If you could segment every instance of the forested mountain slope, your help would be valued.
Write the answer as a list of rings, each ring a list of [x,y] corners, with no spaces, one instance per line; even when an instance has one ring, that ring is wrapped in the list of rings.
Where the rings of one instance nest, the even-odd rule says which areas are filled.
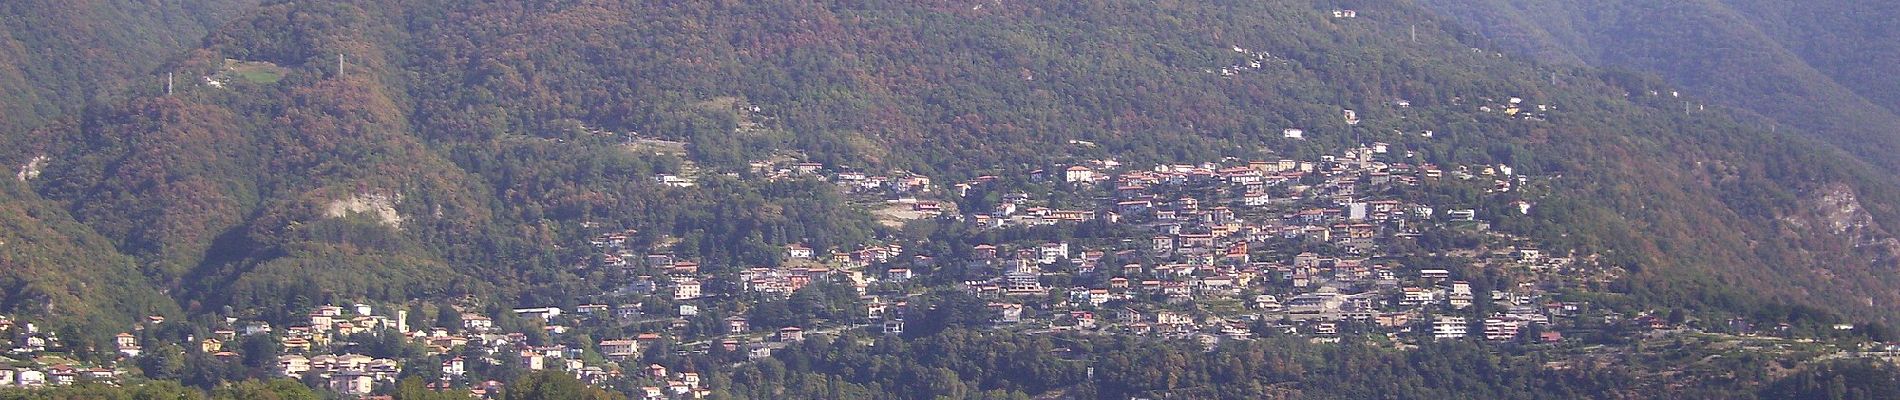
[[[1887,2],[1860,2],[1833,0],[1795,3],[1753,0],[1725,0],[1727,4],[1782,46],[1800,57],[1805,63],[1853,92],[1894,113],[1900,113],[1900,83],[1890,78],[1900,71],[1900,35],[1900,25],[1896,25],[1896,18],[1900,18],[1900,5]],[[1889,126],[1890,133],[1900,130]]]
[[[1552,62],[1623,68],[1658,74],[1690,93],[1766,116],[1759,124],[1797,131],[1840,147],[1890,171],[1900,171],[1900,101],[1900,85],[1887,78],[1900,71],[1900,45],[1895,44],[1900,35],[1893,25],[1900,12],[1894,4],[1838,1],[1788,2],[1743,0],[1562,2],[1506,0],[1426,0],[1419,2],[1513,50]]]
[[[1523,173],[1558,177],[1555,191],[1524,216],[1488,209],[1508,222],[1496,228],[1531,235],[1562,250],[1597,255],[1634,273],[1614,288],[1633,299],[1740,312],[1790,312],[1765,303],[1813,305],[1867,319],[1893,318],[1897,249],[1887,229],[1900,221],[1894,179],[1827,147],[1737,121],[1720,107],[1685,110],[1664,82],[1581,67],[1538,64],[1486,50],[1482,39],[1407,2],[1357,1],[1355,18],[1334,18],[1335,3],[1306,1],[1118,2],[823,1],[794,3],[413,0],[274,3],[228,24],[166,69],[190,81],[174,95],[134,90],[126,101],[92,108],[79,122],[42,128],[22,149],[43,149],[48,161],[29,186],[133,260],[147,280],[193,312],[292,312],[328,302],[496,294],[527,302],[562,304],[592,282],[570,268],[585,251],[563,247],[603,228],[634,229],[645,243],[663,242],[714,271],[775,262],[779,244],[804,243],[823,249],[889,234],[821,182],[746,180],[747,162],[783,156],[868,169],[904,169],[951,181],[999,171],[1025,171],[1069,159],[1115,157],[1132,162],[1195,162],[1224,156],[1317,155],[1358,141],[1384,141],[1424,163],[1509,164]],[[1478,110],[1513,97],[1556,107],[1535,120]],[[684,156],[627,151],[632,136],[686,142]],[[690,173],[706,178],[696,188],[667,188],[652,181],[653,173]],[[1366,122],[1351,127],[1340,118],[1343,109],[1356,109]],[[1283,139],[1284,128],[1306,128],[1307,140]]]
[[[0,269],[0,286],[5,309],[71,317],[96,327],[117,326],[132,322],[134,316],[177,313],[175,304],[150,284],[131,259],[120,254],[111,243],[74,219],[57,203],[44,201],[24,182],[36,178],[39,168],[48,162],[46,145],[56,138],[34,137],[34,128],[76,114],[90,102],[109,103],[125,97],[129,83],[142,80],[148,86],[159,84],[149,72],[182,50],[196,46],[208,30],[256,3],[251,0],[135,1],[114,0],[60,1],[23,0],[0,3],[0,158],[7,165],[4,183],[0,182]]]
[[[255,4],[257,0],[204,0],[182,1],[86,0],[65,1],[23,0],[0,3],[0,94],[0,127],[16,131],[80,109],[91,97],[122,92],[127,80],[151,78],[143,73],[182,50],[196,46],[200,38],[211,29]]]

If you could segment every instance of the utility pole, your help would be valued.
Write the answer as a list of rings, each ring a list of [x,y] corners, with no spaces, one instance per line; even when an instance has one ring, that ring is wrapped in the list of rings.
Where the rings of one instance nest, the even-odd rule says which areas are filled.
[[[174,79],[173,74],[175,73],[167,72],[166,91],[166,96],[170,96],[173,94],[174,84],[173,86]]]
[[[1418,40],[1416,25],[1414,24],[1410,26],[1410,38],[1412,43],[1417,44]]]

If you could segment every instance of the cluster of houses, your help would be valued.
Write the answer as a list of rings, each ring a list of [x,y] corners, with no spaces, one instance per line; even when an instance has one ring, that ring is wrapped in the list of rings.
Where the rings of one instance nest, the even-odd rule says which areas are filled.
[[[1548,121],[1549,113],[1555,111],[1557,107],[1546,104],[1529,104],[1521,97],[1509,97],[1500,101],[1489,97],[1479,98],[1477,110],[1483,113],[1496,113],[1512,118],[1530,121]],[[1462,104],[1464,100],[1460,98],[1453,98],[1454,104]]]
[[[368,304],[351,307],[322,306],[308,314],[309,324],[290,327],[280,334],[284,354],[278,358],[279,372],[288,377],[314,379],[326,383],[329,390],[348,396],[364,396],[395,382],[406,366],[400,361],[340,352],[335,340],[349,334],[401,335],[410,342],[421,344],[432,354],[443,356],[439,366],[409,366],[414,368],[438,368],[442,380],[431,384],[437,387],[453,387],[465,382],[476,398],[492,394],[498,382],[468,382],[476,362],[495,367],[511,364],[519,369],[564,371],[589,384],[608,386],[626,376],[619,363],[637,358],[644,349],[663,339],[658,333],[645,333],[634,337],[600,340],[592,349],[562,344],[530,345],[527,332],[502,330],[495,317],[462,310],[459,316],[460,325],[411,328],[407,323],[408,311],[398,311],[394,320],[376,315]],[[538,323],[530,324],[556,339],[567,333],[573,325],[597,321],[615,321],[638,316],[637,307],[614,307],[590,303],[569,310],[559,307],[534,307],[508,310],[515,316]],[[666,373],[663,366],[652,365],[640,375],[660,384],[662,398],[699,398],[711,393],[700,385],[697,372]],[[273,334],[269,325],[260,322],[246,325],[242,334]],[[609,362],[605,364],[585,362],[588,350],[596,351]],[[218,331],[219,336],[238,334],[232,331]]]
[[[709,299],[784,298],[816,282],[839,282],[857,289],[864,317],[843,327],[755,326],[742,315],[724,318],[721,332],[683,351],[723,350],[757,360],[813,335],[854,328],[903,335],[920,274],[957,271],[961,289],[986,300],[991,323],[1028,332],[1080,331],[1193,339],[1209,344],[1251,338],[1261,327],[1329,342],[1347,334],[1379,333],[1407,339],[1562,342],[1561,321],[1579,317],[1587,304],[1554,300],[1553,290],[1602,285],[1618,273],[1588,257],[1544,254],[1530,239],[1489,231],[1472,205],[1436,204],[1397,195],[1434,182],[1481,186],[1488,195],[1510,195],[1529,180],[1507,165],[1440,166],[1406,163],[1416,155],[1374,143],[1310,160],[1258,160],[1129,168],[1114,160],[1098,160],[1028,172],[1020,177],[981,176],[940,191],[927,176],[904,172],[881,175],[831,170],[814,161],[755,165],[768,178],[820,177],[854,196],[879,200],[900,199],[919,215],[991,230],[1096,222],[1117,226],[1137,236],[1081,239],[1050,238],[976,244],[957,254],[921,254],[905,243],[882,243],[845,251],[786,244],[780,265],[743,267],[734,277],[701,272],[700,263],[634,244],[635,231],[607,232],[589,240],[597,255],[581,267],[606,267],[626,282],[603,296],[635,299],[660,295],[678,310],[644,310],[638,302],[510,309],[548,337],[563,338],[571,329],[658,322],[679,333]],[[361,397],[391,385],[408,367],[441,372],[433,387],[469,387],[478,398],[493,393],[498,382],[467,383],[481,365],[565,371],[594,386],[638,382],[627,390],[644,399],[688,399],[711,395],[697,372],[675,371],[658,364],[629,368],[653,348],[673,348],[679,338],[655,332],[602,338],[579,344],[530,344],[528,332],[504,332],[494,317],[459,309],[459,326],[410,327],[406,309],[388,317],[362,305],[316,307],[299,323],[279,330],[264,322],[231,325],[191,344],[220,359],[240,356],[230,346],[243,336],[272,335],[282,346],[276,365],[281,376],[321,382],[337,394]],[[1467,270],[1503,270],[1514,286],[1480,288],[1444,267],[1407,266],[1393,250],[1433,230],[1459,230],[1481,238],[1480,245],[1432,251],[1430,255],[1468,261]],[[340,341],[355,335],[398,335],[442,357],[440,365],[414,365],[352,353]],[[119,370],[58,365],[41,368],[0,368],[0,385],[39,386],[118,378]],[[0,330],[13,339],[10,354],[28,356],[60,346],[56,335],[0,317]],[[1483,99],[1478,111],[1538,120],[1554,108],[1513,99]],[[1083,196],[1056,203],[1008,185],[1021,182],[1045,183]],[[1004,194],[986,209],[947,210],[942,205],[978,192]],[[1262,68],[1273,56],[1235,46],[1246,61],[1219,70],[1224,75]],[[128,331],[115,337],[115,351],[126,359],[143,354],[139,337]],[[671,175],[654,178],[666,186],[691,187],[692,180]],[[1668,326],[1651,315],[1632,322],[1654,328]],[[1528,213],[1534,203],[1518,200],[1508,212]],[[1334,18],[1355,18],[1352,10],[1334,10]],[[1349,125],[1359,122],[1355,111],[1343,111]],[[1287,129],[1286,138],[1303,138],[1302,129]],[[730,285],[707,285],[716,279],[737,279]]]
[[[761,175],[768,179],[792,179],[804,177],[816,177],[829,180],[844,188],[850,193],[875,196],[914,196],[929,193],[934,186],[930,177],[914,173],[901,171],[882,175],[875,175],[860,171],[838,170],[819,162],[803,161],[784,163],[776,163],[768,161],[751,162],[751,171]]]
[[[1151,236],[1103,242],[1060,241],[975,245],[965,260],[941,260],[922,256],[885,263],[881,281],[900,283],[913,279],[915,262],[962,263],[974,275],[961,277],[967,291],[991,299],[996,323],[1053,327],[1057,329],[1244,339],[1252,322],[1265,321],[1288,332],[1336,338],[1342,323],[1352,321],[1390,333],[1449,339],[1480,336],[1489,340],[1519,340],[1526,327],[1546,325],[1578,304],[1549,301],[1548,288],[1600,283],[1610,277],[1592,263],[1545,255],[1526,239],[1483,230],[1477,209],[1422,203],[1389,195],[1391,188],[1438,180],[1468,181],[1493,193],[1506,193],[1525,180],[1508,166],[1460,166],[1444,170],[1437,166],[1381,162],[1387,146],[1373,145],[1310,161],[1283,160],[1128,169],[1108,160],[1030,172],[1026,180],[1060,183],[1095,195],[1096,202],[1053,207],[1024,192],[1007,195],[992,209],[951,216],[987,230],[1092,221],[1130,226]],[[1473,258],[1473,267],[1499,267],[1524,276],[1519,286],[1479,292],[1444,269],[1425,269],[1398,264],[1385,252],[1393,242],[1418,237],[1424,230],[1455,225],[1486,234],[1494,248],[1450,250],[1442,254]],[[883,299],[899,292],[870,295],[866,312],[886,334],[903,332],[902,301],[894,308]],[[1212,300],[1241,302],[1247,308],[1214,313],[1192,305]],[[964,194],[981,185],[995,185],[1004,178],[984,177],[956,185],[951,194]],[[1468,309],[1479,303],[1496,312],[1467,321]],[[1328,255],[1310,251],[1280,255],[1285,248],[1327,248]],[[1540,330],[1538,340],[1559,340],[1561,334]],[[1517,212],[1529,212],[1530,202],[1519,201]],[[1069,282],[1070,286],[1048,287],[1049,282]],[[1027,317],[1025,305],[1042,313]]]
[[[326,382],[329,389],[340,394],[357,396],[371,394],[378,385],[394,383],[402,370],[400,363],[394,360],[376,358],[355,354],[320,354],[315,356],[295,355],[283,355],[278,357],[278,366],[281,373],[287,378],[297,379],[307,376],[314,376],[319,380]]]
[[[43,358],[38,356],[64,351],[66,346],[56,332],[42,330],[38,325],[32,322],[16,321],[9,317],[0,316],[0,336],[9,339],[12,346],[7,353],[7,358],[15,361],[6,366],[0,368],[0,387],[36,387],[69,385],[81,382],[116,382],[125,372],[108,366],[93,366],[59,357]]]
[[[1290,332],[1334,337],[1342,322],[1445,339],[1480,336],[1493,340],[1517,340],[1522,327],[1547,324],[1573,305],[1547,301],[1546,288],[1597,283],[1615,276],[1571,257],[1544,257],[1529,240],[1487,231],[1497,249],[1463,249],[1478,267],[1503,267],[1525,276],[1520,287],[1494,288],[1481,294],[1443,269],[1420,269],[1391,261],[1385,250],[1393,242],[1419,237],[1426,229],[1462,224],[1482,226],[1477,209],[1424,203],[1390,195],[1391,189],[1444,180],[1480,185],[1490,194],[1509,193],[1528,180],[1506,165],[1435,166],[1386,160],[1411,160],[1415,154],[1393,154],[1389,145],[1375,143],[1313,160],[1270,160],[1129,168],[1109,159],[1028,172],[1024,177],[985,176],[954,184],[949,191],[932,192],[927,178],[901,173],[896,178],[832,171],[817,163],[796,163],[775,172],[823,177],[862,197],[961,196],[1017,181],[1054,183],[1095,195],[1088,203],[1053,204],[1023,192],[1004,194],[993,208],[940,215],[987,230],[1096,221],[1133,227],[1149,235],[1110,243],[1061,241],[975,245],[965,256],[908,254],[901,242],[846,252],[829,252],[796,244],[786,245],[783,265],[745,268],[739,275],[736,290],[784,297],[816,281],[840,281],[856,287],[864,297],[869,329],[902,334],[907,296],[900,288],[913,282],[919,272],[958,262],[974,275],[957,277],[968,291],[990,299],[995,323],[1147,334],[1247,336],[1249,322],[1265,320]],[[607,264],[635,278],[621,294],[670,295],[677,301],[707,297],[698,263],[662,254],[646,254],[626,245],[626,233],[610,233],[593,240]],[[1233,312],[1185,311],[1207,300],[1233,300],[1247,307]],[[728,343],[760,356],[772,350],[770,343]],[[1465,317],[1473,304],[1495,305],[1493,315]],[[1278,254],[1288,247],[1326,247],[1326,253]],[[681,305],[681,318],[696,313],[697,307]],[[1519,200],[1515,212],[1528,212],[1532,203]]]
[[[50,348],[63,347],[57,332],[43,331],[35,324],[31,322],[17,322],[7,317],[0,316],[0,332],[4,332],[5,336],[11,339],[12,348],[7,351],[11,355],[29,355],[47,351]]]
[[[564,371],[592,385],[615,386],[648,400],[704,398],[712,393],[698,373],[640,361],[652,350],[741,353],[754,361],[813,335],[828,335],[848,328],[903,335],[920,275],[958,271],[944,280],[986,301],[990,323],[1028,333],[1075,331],[1188,339],[1208,344],[1250,339],[1263,329],[1333,342],[1348,334],[1384,334],[1396,340],[1564,341],[1563,322],[1583,317],[1588,304],[1558,300],[1552,291],[1604,285],[1619,273],[1587,256],[1545,253],[1532,240],[1489,230],[1475,207],[1404,198],[1405,189],[1435,183],[1479,186],[1489,195],[1510,196],[1529,180],[1507,165],[1440,166],[1387,161],[1412,159],[1377,143],[1313,160],[1265,160],[1130,168],[1109,159],[1028,172],[1022,177],[983,176],[936,191],[928,178],[906,173],[890,177],[838,171],[827,177],[849,193],[863,197],[938,196],[945,202],[977,192],[1003,193],[1014,182],[1036,182],[1083,194],[1059,203],[1020,191],[1004,194],[992,206],[938,216],[985,231],[1098,221],[1134,236],[1030,239],[974,245],[955,254],[920,254],[924,246],[885,242],[842,252],[789,243],[779,265],[750,267],[719,277],[701,270],[699,262],[636,246],[633,231],[607,232],[589,240],[597,254],[586,267],[609,267],[627,282],[603,297],[668,299],[678,310],[644,310],[639,301],[506,310],[552,340],[531,342],[529,332],[506,331],[494,316],[456,308],[456,326],[410,326],[409,310],[380,315],[373,305],[319,306],[294,325],[279,329],[266,322],[235,323],[190,344],[217,358],[239,357],[232,344],[246,336],[269,335],[279,339],[278,374],[321,384],[339,395],[365,397],[396,382],[406,369],[440,372],[435,388],[463,387],[479,398],[496,393],[499,382],[472,382],[483,365]],[[863,306],[861,319],[830,321],[831,327],[757,326],[743,316],[727,316],[710,339],[678,336],[710,299],[782,298],[820,281],[855,287]],[[32,368],[0,368],[0,386],[43,386],[118,379],[120,369],[56,365]],[[414,365],[352,353],[346,340],[358,335],[398,335],[440,357],[440,365]],[[1432,231],[1467,231],[1479,244],[1430,250],[1428,255],[1468,262],[1454,267],[1405,265],[1421,248],[1401,245]],[[29,356],[61,346],[57,335],[0,317],[0,331],[12,339],[11,355]],[[594,338],[575,345],[570,329],[666,326],[664,331]],[[1463,279],[1468,270],[1488,270],[1509,276],[1512,286],[1484,287]],[[114,338],[115,351],[128,360],[143,353],[139,337],[129,331]],[[777,173],[814,175],[831,172],[814,163],[797,163]],[[1669,328],[1664,318],[1645,316],[1625,322],[1653,329]],[[1528,213],[1533,203],[1518,200],[1507,212]],[[165,322],[152,316],[146,326]]]
[[[659,384],[641,387],[635,394],[641,400],[658,400],[692,398],[702,398],[710,395],[710,390],[703,385],[700,375],[694,372],[671,372],[664,366],[657,364],[651,364],[642,371],[645,377]]]
[[[746,268],[738,274],[738,284],[743,291],[774,295],[788,295],[815,281],[843,279],[861,289],[868,283],[861,270],[868,265],[887,263],[905,251],[902,244],[869,245],[850,251],[829,251],[822,253],[801,243],[783,246],[783,263],[779,265]],[[628,237],[631,233],[621,232],[601,235],[590,241],[600,253],[601,266],[617,270],[629,280],[618,294],[625,295],[666,295],[675,300],[692,300],[719,293],[704,293],[704,282],[712,278],[711,274],[700,271],[700,262],[661,252],[650,252],[628,245]],[[631,304],[615,311],[625,317],[639,313]]]
[[[862,172],[847,171],[836,173],[831,177],[834,182],[848,189],[851,193],[858,194],[894,196],[913,196],[929,193],[932,187],[932,180],[928,177],[914,173],[902,172],[886,176],[882,175],[868,175]]]
[[[1250,50],[1239,46],[1234,46],[1231,50],[1243,57],[1239,61],[1217,69],[1207,69],[1203,72],[1224,77],[1232,77],[1244,73],[1263,70],[1268,65],[1286,64],[1286,60],[1280,59],[1267,52]]]
[[[0,387],[19,387],[30,388],[71,385],[81,382],[117,382],[123,372],[117,369],[100,367],[88,368],[79,368],[68,365],[49,366],[26,368],[12,367],[0,369]]]
[[[1085,204],[1063,209],[1035,205],[1027,192],[1006,195],[994,210],[976,210],[966,216],[977,225],[988,228],[1045,225],[1101,219],[1113,223],[1155,223],[1176,236],[1188,222],[1212,234],[1270,234],[1269,230],[1289,235],[1304,229],[1313,235],[1353,226],[1345,222],[1369,223],[1431,219],[1434,211],[1431,207],[1394,200],[1362,200],[1359,195],[1367,188],[1397,185],[1417,185],[1419,180],[1445,177],[1445,172],[1432,165],[1387,164],[1371,160],[1376,154],[1385,154],[1385,146],[1377,145],[1338,156],[1329,156],[1317,161],[1282,160],[1249,162],[1237,165],[1161,165],[1150,170],[1120,171],[1112,176],[1081,165],[1067,167],[1059,177],[1039,171],[1030,172],[1030,180],[1053,180],[1076,185],[1107,185],[1108,197],[1114,200],[1111,204]],[[1300,202],[1311,199],[1336,200],[1333,208],[1304,208],[1282,221],[1278,218],[1242,225],[1239,213],[1262,210],[1274,205]],[[1215,201],[1186,196],[1168,197],[1165,192],[1186,188],[1210,188],[1233,194]],[[994,180],[980,179],[956,186],[961,194],[978,185],[992,184]],[[1508,189],[1513,184],[1507,179],[1498,179],[1497,186]],[[1484,167],[1492,176],[1499,176],[1498,167]],[[1187,244],[1197,244],[1199,237],[1189,234]],[[1334,222],[1331,227],[1317,222]]]

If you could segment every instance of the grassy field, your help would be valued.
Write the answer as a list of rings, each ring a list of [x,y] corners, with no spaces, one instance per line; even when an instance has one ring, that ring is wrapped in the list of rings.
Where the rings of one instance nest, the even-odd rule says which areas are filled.
[[[260,84],[273,84],[282,80],[287,72],[287,70],[272,63],[266,62],[241,61],[232,59],[226,59],[224,69],[226,73],[251,83]]]

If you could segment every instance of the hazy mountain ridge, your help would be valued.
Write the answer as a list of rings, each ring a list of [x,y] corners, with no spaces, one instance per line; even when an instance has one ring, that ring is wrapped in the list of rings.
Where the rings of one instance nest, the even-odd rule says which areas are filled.
[[[1636,0],[1587,3],[1560,3],[1505,0],[1426,0],[1419,3],[1461,22],[1503,46],[1548,61],[1627,69],[1658,74],[1695,95],[1758,113],[1785,126],[1778,127],[1820,139],[1892,171],[1900,171],[1900,162],[1891,155],[1900,153],[1900,87],[1880,77],[1893,75],[1900,51],[1892,42],[1900,33],[1883,24],[1898,15],[1892,4],[1786,3],[1741,0],[1661,1]]]

